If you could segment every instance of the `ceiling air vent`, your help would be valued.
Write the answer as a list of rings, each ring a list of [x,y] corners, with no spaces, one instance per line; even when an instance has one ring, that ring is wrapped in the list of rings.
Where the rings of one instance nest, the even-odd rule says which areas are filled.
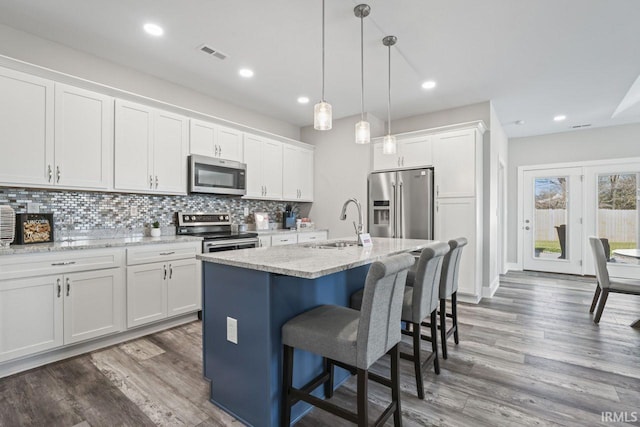
[[[574,129],[576,129],[589,127],[592,125],[590,124],[581,124],[579,125],[575,125],[571,127]]]
[[[222,60],[227,59],[228,55],[205,44],[199,46],[199,50],[207,54],[215,57]]]

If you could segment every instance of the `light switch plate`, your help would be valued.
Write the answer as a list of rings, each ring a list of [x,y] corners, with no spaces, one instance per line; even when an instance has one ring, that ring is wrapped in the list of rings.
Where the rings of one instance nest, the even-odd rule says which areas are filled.
[[[232,317],[227,317],[227,340],[235,344],[238,344],[237,327],[237,319],[231,318]]]
[[[40,211],[40,203],[32,202],[27,202],[27,213],[39,213]]]
[[[130,209],[130,215],[133,216],[137,216],[138,214],[138,207],[136,206],[131,206]]]

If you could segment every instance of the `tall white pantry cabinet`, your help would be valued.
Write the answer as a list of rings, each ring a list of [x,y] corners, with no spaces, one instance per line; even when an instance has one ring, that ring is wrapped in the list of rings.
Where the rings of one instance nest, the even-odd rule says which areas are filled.
[[[481,299],[482,281],[482,238],[483,234],[482,207],[482,179],[483,137],[486,127],[482,121],[396,135],[399,149],[395,155],[383,155],[381,148],[381,140],[374,141],[372,170],[409,169],[420,167],[434,167],[434,239],[444,241],[459,237],[466,237],[470,243],[463,250],[459,278],[459,295],[464,300],[477,302]]]

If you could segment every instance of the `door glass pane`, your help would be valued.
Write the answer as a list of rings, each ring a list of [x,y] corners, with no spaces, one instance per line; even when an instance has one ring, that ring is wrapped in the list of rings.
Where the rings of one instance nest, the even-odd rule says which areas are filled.
[[[597,227],[597,235],[603,239],[606,254],[610,262],[637,264],[639,255],[638,250],[639,233],[638,224],[639,220],[638,199],[639,195],[638,184],[640,173],[621,173],[619,174],[602,174],[597,176],[598,194]]]
[[[567,227],[568,211],[568,177],[546,177],[536,178],[534,184],[535,210],[534,225],[534,257],[548,259],[566,259],[568,251],[566,237],[568,233]]]

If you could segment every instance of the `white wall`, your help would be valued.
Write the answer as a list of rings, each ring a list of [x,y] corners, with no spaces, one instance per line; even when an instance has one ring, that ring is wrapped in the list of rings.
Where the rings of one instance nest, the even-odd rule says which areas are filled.
[[[355,206],[349,206],[347,213],[347,220],[342,222],[339,218],[343,203],[350,198],[355,197],[362,203],[365,226],[366,231],[367,214],[366,210],[367,202],[367,179],[371,164],[370,145],[358,145],[354,143],[355,133],[355,123],[360,120],[360,115],[333,121],[332,131],[316,131],[312,126],[301,128],[301,135],[302,141],[315,145],[315,159],[314,202],[309,215],[315,223],[317,227],[328,228],[330,238],[349,237],[355,238],[355,233],[352,222],[357,219],[357,211]],[[383,122],[374,116],[369,114],[367,118],[371,125],[372,135],[382,132]]]
[[[300,135],[299,127],[213,98],[184,87],[71,48],[15,29],[5,25],[0,25],[0,54],[9,57],[102,84],[210,115],[293,139],[299,139]]]
[[[488,163],[490,169],[484,168],[489,175],[486,179],[489,185],[484,187],[489,191],[488,205],[485,193],[485,227],[489,232],[485,239],[485,251],[488,251],[490,263],[485,280],[485,284],[492,284],[499,279],[499,274],[503,273],[506,236],[506,213],[504,208],[506,204],[506,170],[505,170],[501,190],[499,181],[500,163],[506,168],[508,160],[508,139],[492,104],[490,110],[490,146]],[[503,220],[499,221],[502,216]]]
[[[517,175],[518,167],[529,165],[538,165],[607,159],[614,159],[632,157],[640,157],[640,124],[634,124],[610,127],[579,130],[561,133],[522,138],[509,139],[508,164],[508,174],[507,259],[509,263],[517,263],[517,237],[519,229],[517,222],[517,202],[518,190]]]

